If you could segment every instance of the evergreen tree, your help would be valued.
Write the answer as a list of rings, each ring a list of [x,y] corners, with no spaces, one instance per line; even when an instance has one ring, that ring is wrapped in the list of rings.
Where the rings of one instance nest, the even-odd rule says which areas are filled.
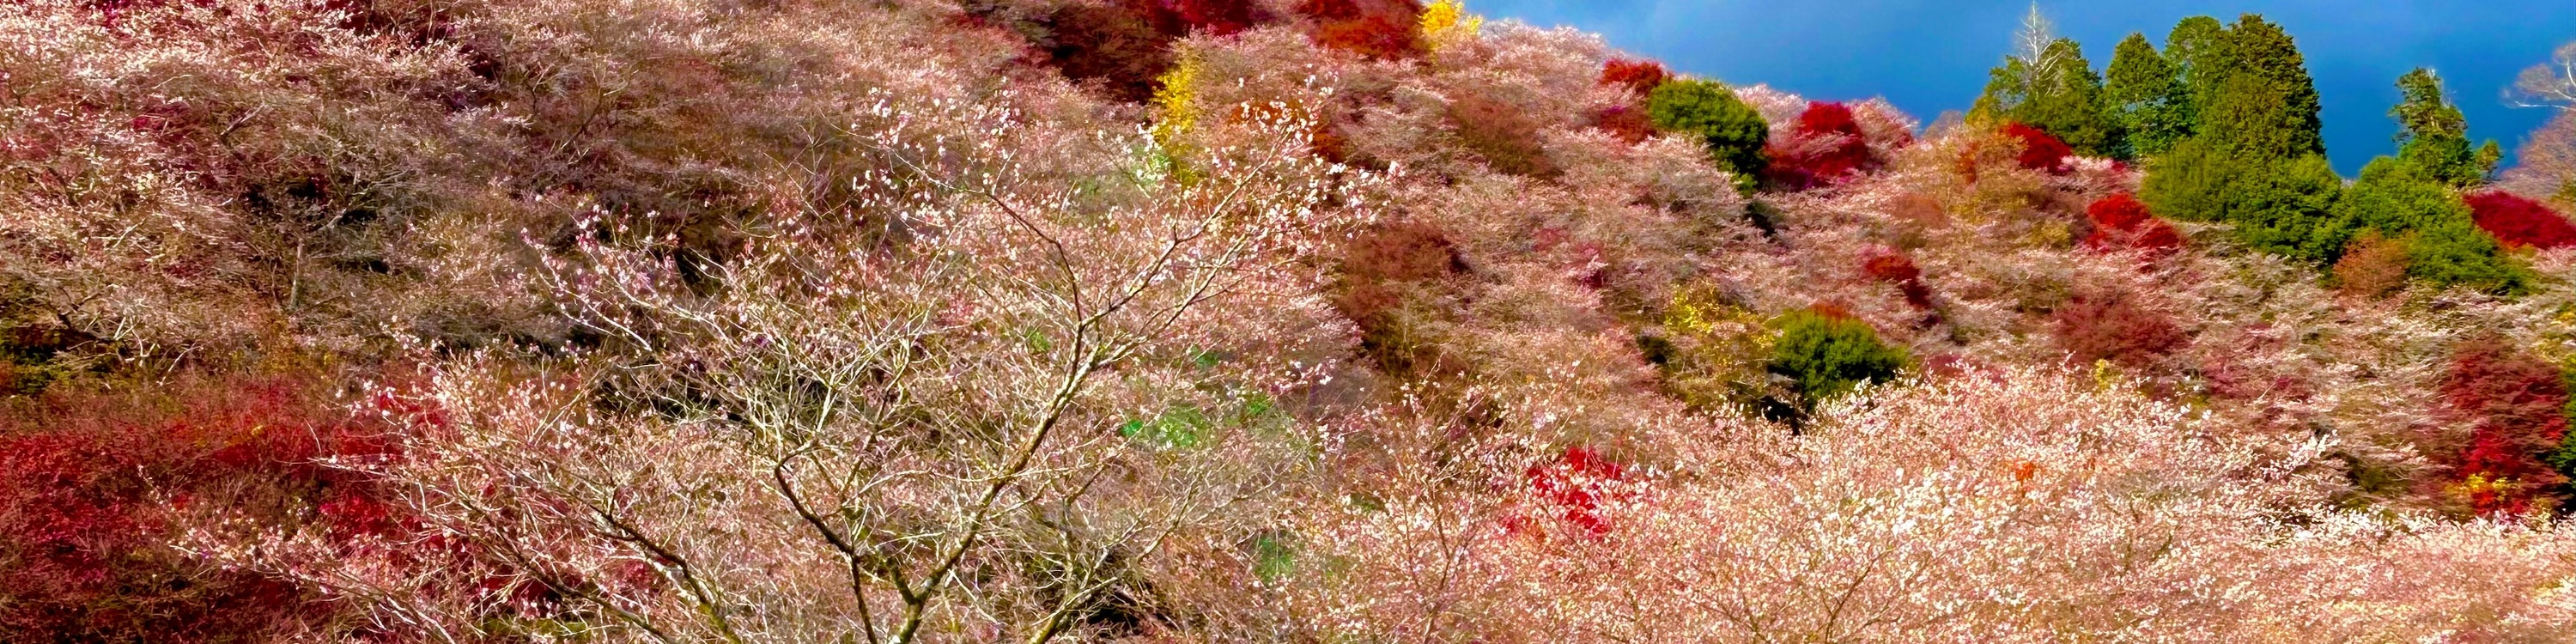
[[[2217,21],[2203,17],[2186,20],[2178,27],[2165,54],[2188,89],[2192,135],[2152,162],[2140,196],[2161,214],[2179,218],[2236,223],[2239,237],[2257,249],[2310,260],[2330,260],[2339,254],[2343,239],[2330,231],[2328,207],[2335,202],[2341,183],[2324,161],[2317,95],[2292,38],[2256,15],[2248,14],[2234,28],[2216,29]]]
[[[2246,14],[2208,49],[2194,53],[2189,81],[2199,110],[2196,134],[2217,148],[2233,154],[2276,160],[2326,153],[2321,134],[2320,100],[2293,39],[2278,27],[2255,14]]]
[[[1769,126],[1759,112],[1744,102],[1725,85],[1713,81],[1686,79],[1666,82],[1656,87],[1649,97],[1648,115],[1659,130],[1687,133],[1698,137],[1720,163],[1735,174],[1740,185],[1748,186],[1765,171],[1767,164],[1763,151],[1769,136]]]
[[[2269,161],[2239,158],[2229,169],[2234,181],[2228,188],[2221,216],[2236,224],[2235,235],[2250,247],[2291,258],[2327,264],[2337,259],[2351,237],[2351,227],[2338,218],[2332,209],[2342,195],[2344,184],[2323,155],[2310,155],[2284,161]]]
[[[2123,138],[2104,101],[2102,81],[2075,41],[2053,36],[2051,24],[2033,6],[2013,55],[1990,73],[1990,82],[1972,109],[1972,115],[1985,121],[2011,121],[2033,126],[2062,140],[2079,153],[2090,156],[2111,156],[2119,150]]]
[[[2133,33],[2119,44],[2110,63],[2104,95],[2115,128],[2124,132],[2123,145],[2114,153],[2117,158],[2132,159],[2163,154],[2179,141],[2190,135],[2191,100],[2178,67],[2156,51],[2143,34]]]
[[[2501,155],[2500,148],[2493,140],[2474,150],[2469,143],[2464,114],[2448,100],[2440,78],[2429,69],[2418,68],[2399,78],[2397,84],[2404,98],[2390,113],[2402,127],[2396,137],[2401,170],[2456,187],[2468,187],[2483,183],[2492,172]]]
[[[2203,66],[2199,62],[2217,48],[2226,33],[2225,25],[2211,16],[2194,16],[2183,20],[2170,32],[2163,53],[2165,60],[2174,67],[2177,77],[2187,84],[2194,82],[2197,71]]]

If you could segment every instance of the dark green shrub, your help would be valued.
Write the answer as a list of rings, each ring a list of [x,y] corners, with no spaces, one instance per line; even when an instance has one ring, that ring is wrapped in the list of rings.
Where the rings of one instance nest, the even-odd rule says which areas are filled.
[[[1894,379],[1912,362],[1908,350],[1885,343],[1870,325],[1855,319],[1812,311],[1798,311],[1785,315],[1774,323],[1781,330],[1768,365],[1768,372],[1790,379],[1800,407],[1811,412],[1816,405],[1837,396],[1851,392],[1863,382],[1885,383]]]
[[[2343,182],[2323,156],[2312,155],[2266,165],[2235,166],[2229,170],[2240,175],[2223,197],[2220,219],[2236,222],[2238,238],[2255,249],[2297,259],[2318,262],[2332,262],[2353,232],[2331,210],[2343,190]]]
[[[2381,157],[2365,169],[2361,178],[2336,201],[2333,211],[2333,228],[2316,231],[2313,246],[2332,249],[2338,257],[2344,242],[2364,229],[2391,236],[2412,233],[2407,244],[2408,278],[2442,286],[2464,286],[2488,292],[2517,293],[2528,287],[2524,271],[2499,253],[2500,247],[2495,238],[2476,226],[2473,212],[2447,185],[2411,170],[2395,158]]]
[[[1675,80],[1658,85],[1650,95],[1648,112],[1657,129],[1697,136],[1724,167],[1737,175],[1739,183],[1748,184],[1766,170],[1768,164],[1762,152],[1768,141],[1770,128],[1759,112],[1745,103],[1724,84],[1704,80]]]
[[[2238,239],[2257,250],[2310,261],[2332,261],[2351,231],[2335,223],[2331,210],[2342,188],[2342,181],[2322,156],[2311,155],[2278,162],[2225,153],[2204,140],[2185,140],[2152,162],[2139,196],[2156,213],[2184,220],[2233,222]]]

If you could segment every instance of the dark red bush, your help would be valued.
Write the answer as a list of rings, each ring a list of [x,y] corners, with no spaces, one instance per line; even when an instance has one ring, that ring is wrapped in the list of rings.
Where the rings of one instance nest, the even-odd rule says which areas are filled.
[[[319,457],[390,454],[371,424],[313,395],[296,379],[195,379],[159,391],[135,393],[58,393],[17,410],[0,423],[0,563],[0,628],[10,641],[261,641],[278,625],[326,615],[330,608],[299,588],[253,575],[209,568],[180,556],[169,544],[192,500],[220,503],[270,525],[309,524],[347,535],[390,528],[366,481],[316,464]]]
[[[1864,271],[1873,278],[1883,282],[1900,283],[1919,281],[1921,271],[1907,256],[1893,252],[1883,252],[1872,256],[1864,261]]]
[[[1607,86],[1624,86],[1640,97],[1645,96],[1672,77],[1669,71],[1658,62],[1614,58],[1606,63],[1598,83]]]
[[[1297,13],[1308,18],[1312,25],[1311,38],[1320,45],[1383,60],[1399,59],[1419,54],[1422,48],[1417,31],[1422,5],[1416,0],[1301,0],[1296,9]]]
[[[1767,180],[1774,186],[1792,190],[1802,190],[1836,183],[1859,173],[1874,169],[1879,165],[1867,140],[1867,134],[1848,107],[1840,103],[1812,102],[1799,118],[1786,139],[1773,142],[1765,151],[1771,161],[1765,172]]]
[[[1124,0],[1102,5],[1068,3],[1047,19],[1054,40],[1046,50],[1051,60],[1069,79],[1101,83],[1113,96],[1138,103],[1151,97],[1155,83],[1172,63],[1171,43],[1195,31],[1227,36],[1278,19],[1255,3],[1230,0]]]
[[[1572,447],[1552,461],[1531,465],[1522,475],[1539,498],[1554,506],[1562,520],[1594,536],[1606,534],[1612,526],[1600,509],[1603,502],[1611,499],[1613,492],[1603,489],[1609,484],[1624,480],[1625,472],[1622,466],[1585,447]]]
[[[2056,137],[2040,129],[2020,123],[2008,123],[2001,130],[2002,135],[2020,141],[2023,150],[2017,158],[2017,164],[2027,169],[2045,171],[2054,174],[2065,174],[2072,171],[2070,162],[2074,154],[2072,148]]]
[[[1929,309],[1932,305],[1930,289],[1921,281],[1921,270],[1910,258],[1900,252],[1889,249],[1873,254],[1864,261],[1863,270],[1873,279],[1897,286],[1909,305],[1917,309]]]
[[[2546,361],[2530,355],[2499,339],[2472,340],[2456,350],[2440,390],[2446,407],[2471,429],[2465,445],[2459,447],[2452,471],[2453,482],[2481,481],[2467,487],[2470,509],[2481,514],[2518,514],[2531,508],[2534,500],[2555,498],[2568,479],[2544,461],[2544,456],[2559,447],[2568,429],[2565,409],[2569,396],[2558,369]]]
[[[1619,105],[1599,109],[1592,113],[1592,127],[1610,133],[1613,137],[1630,144],[1641,143],[1652,137],[1655,131],[1652,121],[1645,109],[1631,105]]]
[[[2116,291],[2082,293],[2054,313],[2058,344],[2078,363],[2106,360],[2133,368],[2144,368],[2188,345],[2191,339],[2180,326],[2167,315],[2140,305],[2134,295]]]
[[[1259,3],[1242,0],[1153,0],[1152,4],[1158,13],[1167,15],[1185,31],[1201,31],[1220,36],[1231,35],[1278,19]]]
[[[2178,230],[2169,223],[2155,217],[2144,203],[2127,193],[2121,193],[2096,201],[2087,208],[2087,215],[2093,226],[2093,231],[2085,241],[2086,247],[2099,251],[2139,250],[2148,252],[2149,256],[2163,256],[2180,248],[2182,241]]]
[[[2576,246],[2576,224],[2571,224],[2565,216],[2544,204],[2515,194],[2499,191],[2491,191],[2468,195],[2465,200],[2473,211],[2476,224],[2507,245],[2547,249]]]
[[[1151,97],[1157,80],[1173,62],[1169,45],[1176,36],[1158,17],[1131,4],[1098,5],[1070,3],[1057,10],[1049,19],[1054,38],[1047,51],[1052,63],[1069,79],[1100,84],[1115,99],[1141,103]]]

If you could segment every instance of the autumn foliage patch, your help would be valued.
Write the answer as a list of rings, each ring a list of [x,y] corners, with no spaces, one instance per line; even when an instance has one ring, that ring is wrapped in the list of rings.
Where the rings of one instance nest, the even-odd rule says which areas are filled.
[[[2021,145],[2021,151],[2016,158],[2017,163],[2023,168],[2048,172],[2054,174],[2064,174],[2072,170],[2069,163],[2074,155],[2073,149],[2058,138],[2041,129],[2020,123],[2008,123],[2000,131],[2003,136],[2016,141]]]
[[[1654,89],[1672,78],[1672,74],[1659,62],[1628,59],[1612,59],[1605,64],[1598,81],[1599,85],[1624,87],[1640,97],[1650,94]]]
[[[2096,201],[2087,208],[2086,213],[2094,230],[2085,241],[2087,247],[2099,251],[2139,250],[2158,257],[2170,254],[2181,247],[2182,240],[2176,228],[2153,215],[2145,204],[2126,192]]]
[[[1919,309],[1929,309],[1932,305],[1930,288],[1921,280],[1922,272],[1912,259],[1901,252],[1890,249],[1883,249],[1864,259],[1863,269],[1873,280],[1897,286],[1909,305]]]
[[[1849,107],[1841,103],[1813,102],[1799,117],[1788,135],[1772,142],[1765,153],[1771,160],[1765,177],[1772,185],[1792,190],[1801,190],[1833,184],[1877,167],[1878,163],[1869,144],[1867,134]]]
[[[1437,355],[1436,348],[1419,336],[1413,318],[1442,281],[1469,269],[1450,238],[1438,228],[1425,224],[1402,222],[1377,226],[1354,237],[1345,245],[1340,279],[1332,301],[1338,311],[1362,330],[1362,349],[1380,364],[1395,372],[1430,368]]]
[[[1538,134],[1542,124],[1524,107],[1480,94],[1465,94],[1453,100],[1449,108],[1449,117],[1460,142],[1484,160],[1494,170],[1508,174],[1542,178],[1557,175],[1560,170],[1541,144]]]
[[[2465,200],[2474,213],[2475,223],[2505,245],[2546,249],[2576,246],[2576,224],[2571,224],[2566,216],[2540,202],[2508,192],[2492,191],[2468,195]]]
[[[2108,361],[2131,367],[2146,367],[2189,344],[2191,338],[2170,316],[2142,304],[2137,296],[2124,291],[2098,290],[2079,295],[2056,311],[2054,318],[2059,346],[2079,363]]]
[[[1589,448],[1574,446],[1555,459],[1530,466],[1523,473],[1523,479],[1538,499],[1548,505],[1557,518],[1589,535],[1596,536],[1607,534],[1613,526],[1601,507],[1617,493],[1609,487],[1627,478],[1624,467]]]
[[[1373,58],[1391,60],[1415,55],[1422,48],[1417,27],[1423,8],[1417,0],[1301,0],[1295,11],[1312,22],[1312,38],[1319,45]]]
[[[193,379],[162,393],[59,393],[18,411],[0,427],[0,563],[0,627],[17,641],[255,641],[281,624],[324,618],[331,609],[300,588],[256,576],[213,568],[181,554],[169,544],[200,507],[236,510],[273,525],[304,525],[342,535],[380,534],[393,528],[391,513],[365,481],[318,464],[325,457],[370,458],[392,453],[372,424],[317,398],[308,383],[290,379]]]
[[[1219,0],[1123,0],[1106,4],[1070,3],[1057,10],[1048,20],[1054,40],[1046,53],[1069,79],[1100,82],[1114,96],[1126,101],[1143,101],[1151,96],[1156,80],[1173,63],[1171,45],[1177,40],[1194,32],[1228,35],[1278,19],[1256,3]]]
[[[2520,514],[2560,499],[2567,477],[2546,461],[2560,449],[2568,428],[2566,414],[2569,395],[2558,369],[2497,339],[2472,340],[2455,351],[2440,389],[2442,400],[2456,418],[2469,426],[2469,434],[2453,461],[2453,484],[2472,511],[2481,514]]]

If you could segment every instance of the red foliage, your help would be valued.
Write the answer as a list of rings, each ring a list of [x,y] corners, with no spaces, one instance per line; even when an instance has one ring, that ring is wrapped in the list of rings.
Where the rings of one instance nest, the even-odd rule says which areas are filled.
[[[1657,87],[1671,79],[1672,75],[1664,66],[1657,62],[1614,58],[1606,63],[1597,84],[1608,86],[1625,86],[1640,97],[1649,94]]]
[[[1122,0],[1102,5],[1070,3],[1057,10],[1048,21],[1055,35],[1047,54],[1069,79],[1100,82],[1118,99],[1141,102],[1151,96],[1154,84],[1172,62],[1170,43],[1195,31],[1227,36],[1278,19],[1256,3],[1222,0]]]
[[[2440,391],[2446,406],[2473,427],[2454,464],[2453,481],[2465,481],[2474,476],[2491,483],[2470,488],[2471,508],[2481,514],[2520,514],[2568,481],[2541,458],[2559,446],[2568,428],[2565,409],[2569,396],[2558,370],[2547,362],[2524,353],[2499,340],[2470,341],[2456,351]]]
[[[2001,134],[2019,140],[2022,144],[2022,151],[2017,159],[2018,164],[2026,169],[2039,170],[2061,175],[2073,171],[2070,162],[2074,154],[2072,148],[2057,138],[2040,129],[2020,123],[2008,123],[2001,130]]]
[[[1769,182],[1787,189],[1800,190],[1832,184],[1877,167],[1879,163],[1868,143],[1867,135],[1849,107],[1840,103],[1812,102],[1799,118],[1787,140],[1774,142],[1765,153],[1772,160],[1766,171]]]
[[[1136,4],[1149,4],[1153,11],[1181,25],[1184,31],[1201,31],[1220,36],[1231,35],[1278,19],[1259,3],[1236,0],[1147,0]]]
[[[1070,3],[1057,10],[1049,21],[1055,38],[1047,51],[1052,62],[1068,79],[1098,83],[1113,97],[1138,103],[1151,98],[1155,81],[1173,61],[1168,45],[1173,37],[1153,16],[1128,5],[1098,5]]]
[[[193,380],[154,394],[56,394],[0,423],[0,562],[0,598],[0,628],[35,641],[255,641],[279,624],[324,614],[329,608],[296,587],[252,575],[204,568],[170,550],[167,544],[190,501],[211,496],[266,523],[313,523],[336,534],[382,533],[393,525],[365,481],[315,464],[322,457],[391,454],[370,425],[306,393],[303,383],[282,379]]]
[[[1612,498],[1612,492],[1604,489],[1606,484],[1625,480],[1625,471],[1621,465],[1603,457],[1589,448],[1573,447],[1553,461],[1532,465],[1524,471],[1523,477],[1539,497],[1559,509],[1563,520],[1595,536],[1606,534],[1610,527],[1609,519],[1601,514],[1601,503]]]
[[[2093,225],[2094,231],[2085,241],[2086,247],[2099,251],[2141,250],[2151,257],[2163,257],[2180,248],[2183,240],[2175,227],[2153,215],[2146,205],[2128,193],[2121,193],[2096,201],[2087,208],[2087,215]]]
[[[1619,105],[1599,109],[1592,113],[1592,127],[1610,133],[1613,137],[1630,144],[1639,144],[1652,137],[1656,130],[1645,109],[1630,105]]]
[[[1378,59],[1391,60],[1415,55],[1421,51],[1417,28],[1422,7],[1417,0],[1301,0],[1295,11],[1313,21],[1312,39],[1320,45]]]
[[[2081,294],[2054,313],[2059,346],[2080,364],[2106,360],[2135,368],[2149,367],[2159,359],[2188,345],[2191,339],[2180,326],[2165,314],[2142,306],[2129,293],[2112,291]]]
[[[1879,281],[1896,285],[1903,294],[1908,304],[1917,309],[1929,309],[1932,305],[1930,289],[1921,281],[1921,270],[1911,259],[1900,252],[1891,249],[1875,253],[1864,261],[1863,269],[1866,274]]]
[[[2576,246],[2576,224],[2571,224],[2566,217],[2542,203],[2509,192],[2493,191],[2468,195],[2464,200],[2473,210],[2476,224],[2505,244],[2546,249]]]

